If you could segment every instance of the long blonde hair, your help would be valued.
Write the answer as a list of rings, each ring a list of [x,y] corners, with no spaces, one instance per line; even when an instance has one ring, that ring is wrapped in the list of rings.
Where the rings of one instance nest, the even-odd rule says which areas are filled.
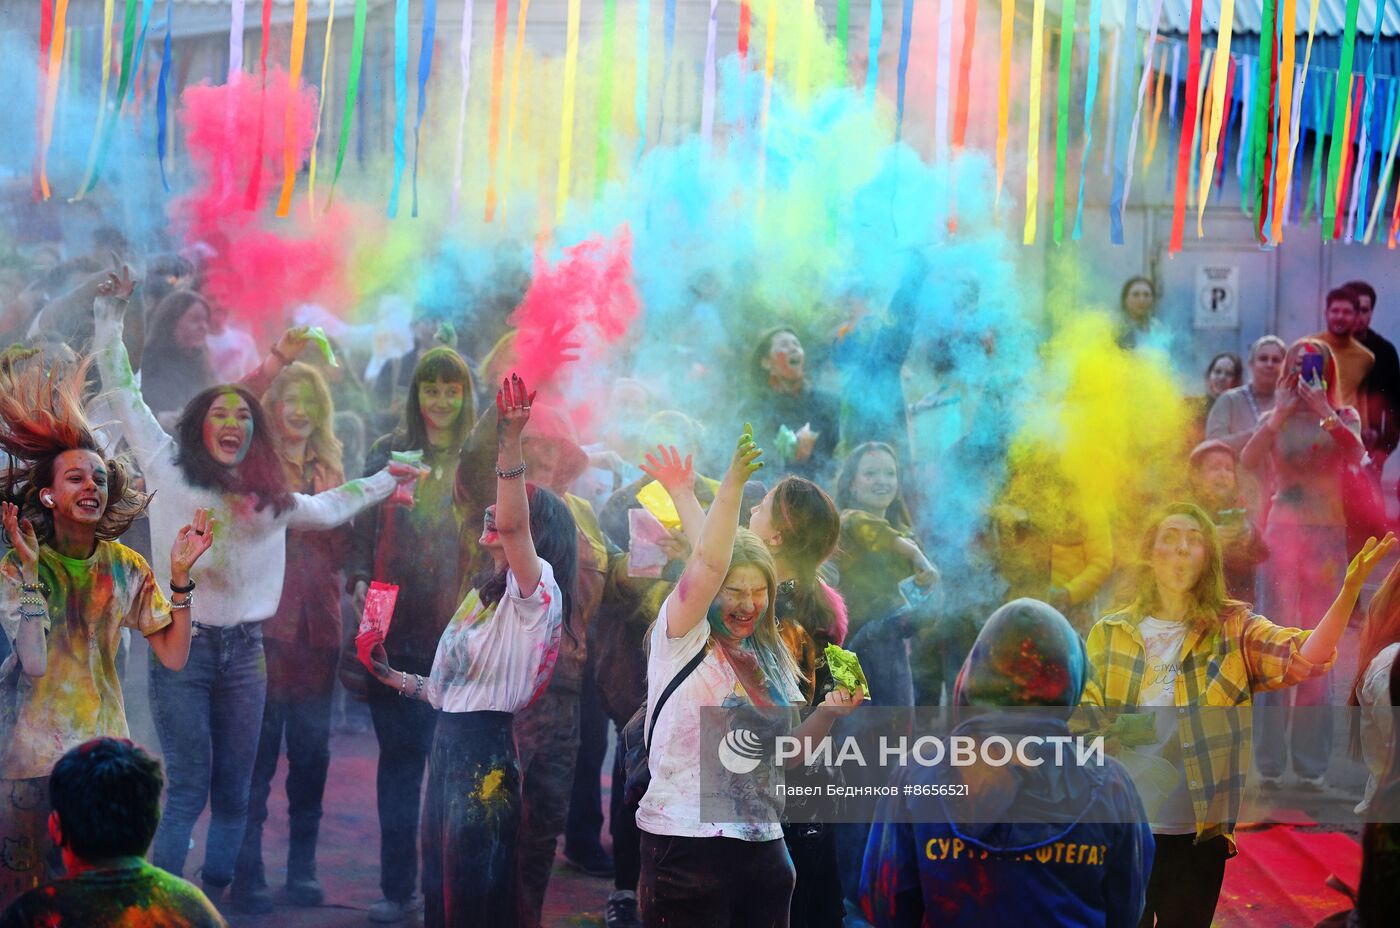
[[[333,485],[343,482],[343,446],[333,431],[334,413],[334,402],[324,378],[316,368],[297,360],[285,368],[271,383],[262,398],[263,406],[274,420],[281,417],[277,407],[292,387],[301,384],[309,385],[318,408],[312,417],[313,426],[307,444],[321,466],[333,480]],[[278,433],[274,422],[273,433]]]
[[[771,553],[759,537],[748,529],[738,528],[736,534],[727,575],[742,567],[754,568],[764,575],[768,593],[767,604],[762,620],[755,623],[753,633],[741,644],[741,649],[751,653],[763,674],[770,693],[782,696],[788,705],[801,700],[800,682],[803,677],[790,651],[780,635],[776,615],[777,582],[775,564]],[[726,636],[721,610],[712,606],[707,617],[715,636]]]
[[[1188,502],[1175,502],[1164,507],[1149,522],[1143,536],[1137,561],[1133,566],[1127,601],[1119,612],[1139,621],[1157,612],[1161,606],[1153,564],[1153,556],[1157,534],[1163,522],[1173,515],[1187,515],[1198,524],[1205,540],[1207,561],[1190,594],[1187,621],[1190,625],[1210,627],[1218,626],[1224,616],[1250,608],[1249,604],[1227,597],[1220,541],[1213,522],[1199,506]]]

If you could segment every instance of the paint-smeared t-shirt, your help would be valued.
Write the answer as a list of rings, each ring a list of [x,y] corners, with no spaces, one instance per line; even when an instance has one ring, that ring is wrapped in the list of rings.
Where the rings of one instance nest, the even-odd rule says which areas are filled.
[[[149,637],[171,623],[170,607],[145,559],[120,543],[99,540],[92,556],[86,559],[66,558],[47,546],[40,547],[39,578],[47,589],[47,669],[41,677],[20,676],[20,706],[12,737],[0,750],[0,777],[11,779],[46,777],[57,760],[72,747],[98,736],[128,737],[128,729],[116,660],[122,627],[132,628]],[[12,551],[0,564],[0,623],[12,643],[19,631],[20,572],[17,557]]]
[[[562,597],[550,563],[540,558],[540,579],[529,596],[523,596],[513,571],[508,573],[504,597],[491,607],[483,605],[476,589],[470,590],[441,635],[426,690],[431,703],[443,712],[497,711],[515,713],[527,706],[548,684],[559,654],[563,617]]]
[[[111,866],[88,871],[38,887],[15,900],[0,917],[0,928],[175,928],[226,928],[226,923],[202,892],[189,883],[149,864],[137,857],[110,860]]]

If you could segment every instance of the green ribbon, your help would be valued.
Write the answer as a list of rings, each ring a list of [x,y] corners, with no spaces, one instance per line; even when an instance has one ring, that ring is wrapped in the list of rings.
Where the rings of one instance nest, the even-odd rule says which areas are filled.
[[[132,66],[135,49],[137,10],[137,0],[125,0],[124,15],[122,61],[118,89],[115,99],[115,109],[104,128],[101,144],[84,183],[76,199],[80,199],[95,187],[101,175],[131,78]]]
[[[356,0],[353,35],[346,95],[343,110],[343,118],[335,169],[327,202],[327,209],[333,200],[335,187],[342,170],[358,93],[362,66],[367,10],[367,0]]]
[[[1060,53],[1057,95],[1056,150],[1054,185],[1053,221],[1052,238],[1056,246],[1062,243],[1064,224],[1066,172],[1069,135],[1069,118],[1076,0],[1064,0],[1062,7]]]
[[[1359,0],[1348,0],[1337,80],[1333,104],[1334,108],[1331,135],[1332,142],[1328,154],[1326,185],[1322,205],[1323,240],[1331,240],[1334,236],[1337,189],[1344,153],[1350,141],[1347,137],[1346,126],[1348,103],[1351,97],[1356,33],[1359,8]]]

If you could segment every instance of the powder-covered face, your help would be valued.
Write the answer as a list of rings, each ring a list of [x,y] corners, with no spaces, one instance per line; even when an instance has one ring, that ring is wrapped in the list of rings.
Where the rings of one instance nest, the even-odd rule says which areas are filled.
[[[772,377],[782,381],[799,381],[804,377],[805,363],[805,353],[799,340],[795,334],[783,331],[776,334],[770,342],[768,354],[761,364]]]
[[[1205,569],[1207,554],[1205,534],[1197,521],[1189,515],[1175,514],[1166,518],[1157,529],[1152,556],[1152,566],[1159,590],[1187,594],[1195,587]]]
[[[317,422],[325,415],[315,391],[310,384],[302,381],[292,384],[282,392],[274,408],[274,417],[280,437],[286,442],[295,444],[307,441],[311,435]]]
[[[751,508],[749,528],[772,550],[779,540],[779,534],[773,523],[773,510],[776,487],[768,492],[758,504]]]
[[[215,462],[225,467],[234,467],[242,463],[251,445],[254,426],[252,412],[246,400],[233,390],[228,390],[216,397],[206,413],[203,424],[203,438],[206,449]]]
[[[1211,396],[1217,397],[1222,393],[1237,386],[1235,365],[1231,359],[1224,357],[1216,359],[1207,376],[1207,386]]]
[[[210,321],[208,309],[203,303],[194,303],[182,314],[176,324],[173,336],[177,346],[186,351],[196,351],[204,345],[210,332]]]
[[[1353,303],[1349,300],[1335,299],[1328,304],[1326,311],[1326,320],[1329,333],[1339,337],[1349,337],[1356,327],[1358,313]]]
[[[420,382],[418,389],[418,397],[420,409],[426,422],[431,428],[442,431],[449,431],[456,424],[464,406],[465,396],[465,385],[459,382],[450,382],[437,379]]]
[[[1232,455],[1225,451],[1216,451],[1205,454],[1193,472],[1193,477],[1201,493],[1205,496],[1218,508],[1223,508],[1229,505],[1235,500],[1237,493],[1237,477],[1235,460]]]
[[[41,503],[46,496],[53,501],[51,509],[55,522],[91,526],[95,526],[101,519],[108,502],[108,475],[102,458],[94,452],[85,450],[64,451],[55,459],[53,484],[41,495]]]
[[[730,571],[716,599],[716,604],[721,610],[722,623],[728,635],[739,640],[747,639],[754,631],[758,620],[765,616],[768,608],[768,588],[766,576],[758,568],[751,566],[739,566]]]
[[[1129,289],[1124,300],[1124,309],[1128,316],[1140,323],[1150,319],[1155,302],[1155,297],[1152,287],[1144,281],[1137,281]]]
[[[899,489],[897,465],[893,456],[881,449],[864,454],[858,465],[851,486],[852,497],[857,507],[868,512],[882,514],[894,501]]]

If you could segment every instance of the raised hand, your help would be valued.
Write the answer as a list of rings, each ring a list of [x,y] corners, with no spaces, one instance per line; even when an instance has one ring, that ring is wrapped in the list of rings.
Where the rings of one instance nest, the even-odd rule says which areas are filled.
[[[726,475],[731,475],[746,481],[748,477],[763,467],[763,462],[759,459],[763,451],[754,443],[752,425],[745,422],[744,430],[738,442]]]
[[[1396,546],[1396,536],[1394,532],[1387,532],[1383,539],[1378,542],[1374,536],[1369,538],[1362,548],[1352,560],[1347,569],[1344,583],[1359,589],[1373,570]]]
[[[640,465],[642,471],[656,480],[674,497],[677,493],[693,489],[695,478],[691,455],[687,455],[683,462],[675,446],[657,446],[657,456],[647,452],[644,463]]]
[[[853,691],[849,690],[844,687],[838,687],[827,693],[820,706],[837,717],[843,717],[848,715],[865,700],[864,688],[859,686]]]
[[[120,275],[115,272],[109,272],[106,277],[98,286],[97,291],[98,295],[124,301],[129,300],[134,291],[135,283],[130,274],[130,269],[123,264]]]
[[[1321,419],[1335,414],[1328,398],[1324,388],[1311,382],[1300,380],[1298,388],[1298,395],[1302,404]]]
[[[310,340],[309,327],[305,326],[295,326],[285,330],[274,347],[272,351],[282,359],[293,360],[297,359]]]
[[[528,391],[524,382],[518,375],[513,373],[510,378],[502,381],[502,385],[496,396],[496,403],[498,411],[498,440],[518,440],[530,416],[531,406],[536,395]]]
[[[172,578],[177,575],[187,577],[191,568],[212,545],[214,536],[213,528],[209,510],[204,508],[197,509],[192,522],[183,526],[178,532],[171,549],[171,568]]]
[[[38,576],[37,571],[39,544],[35,530],[30,520],[19,518],[19,509],[14,503],[4,502],[0,507],[0,516],[3,516],[3,525],[5,533],[20,562],[25,582],[37,582]]]

